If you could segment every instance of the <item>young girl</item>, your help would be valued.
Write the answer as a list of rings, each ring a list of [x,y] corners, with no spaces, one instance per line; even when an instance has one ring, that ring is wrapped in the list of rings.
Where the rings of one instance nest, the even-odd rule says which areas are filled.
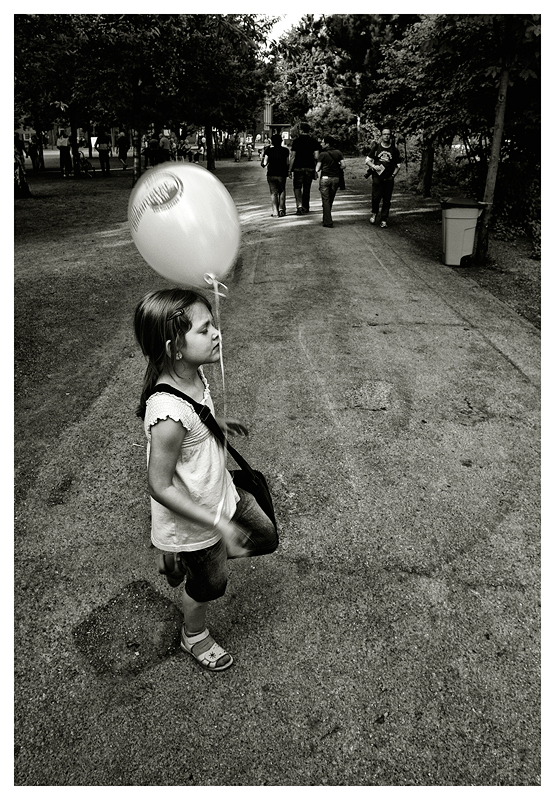
[[[225,593],[228,575],[227,559],[272,553],[279,546],[276,528],[250,493],[236,487],[227,468],[224,449],[187,401],[171,393],[176,389],[215,412],[202,365],[219,361],[219,333],[215,326],[209,301],[199,293],[178,288],[151,292],[142,299],[135,311],[135,335],[148,362],[138,413],[143,420],[147,441],[148,480],[151,497],[152,543],[163,552],[158,557],[159,570],[173,587],[185,581],[182,594],[184,619],[181,635],[181,647],[209,670],[220,671],[232,666],[233,659],[212,637],[205,625],[208,603]],[[247,435],[247,429],[239,420],[216,418],[225,434]]]

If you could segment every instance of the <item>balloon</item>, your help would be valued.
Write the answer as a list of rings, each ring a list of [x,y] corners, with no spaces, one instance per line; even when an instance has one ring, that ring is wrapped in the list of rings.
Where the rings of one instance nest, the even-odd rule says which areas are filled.
[[[178,285],[207,289],[206,274],[219,280],[223,279],[235,262],[240,244],[240,223],[235,205],[225,186],[211,173],[199,165],[169,162],[160,164],[144,173],[133,188],[128,205],[128,215],[133,241],[145,261],[161,276]]]

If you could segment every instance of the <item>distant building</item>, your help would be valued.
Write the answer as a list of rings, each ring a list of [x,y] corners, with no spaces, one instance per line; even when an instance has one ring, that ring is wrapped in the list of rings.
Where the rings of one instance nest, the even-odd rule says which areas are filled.
[[[284,141],[288,141],[290,137],[290,131],[292,127],[292,123],[275,122],[273,119],[273,106],[268,95],[266,93],[263,115],[263,121],[262,130],[256,132],[260,132],[263,139],[267,138],[270,139],[273,134],[280,133]]]

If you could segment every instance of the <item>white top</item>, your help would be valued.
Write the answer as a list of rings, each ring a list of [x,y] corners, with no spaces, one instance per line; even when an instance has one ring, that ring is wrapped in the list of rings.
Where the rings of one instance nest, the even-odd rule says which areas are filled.
[[[153,393],[147,401],[144,427],[147,440],[147,465],[150,456],[151,428],[157,421],[170,418],[182,424],[186,432],[175,473],[175,483],[192,501],[209,509],[216,519],[219,509],[223,518],[232,519],[239,498],[226,464],[225,451],[188,402],[171,394],[161,391]],[[151,498],[151,512],[152,516],[151,539],[153,544],[161,550],[170,552],[193,551],[206,548],[216,543],[222,537],[213,529],[208,529],[172,511]],[[199,374],[205,386],[202,402],[214,413],[214,408],[207,381],[201,368]]]

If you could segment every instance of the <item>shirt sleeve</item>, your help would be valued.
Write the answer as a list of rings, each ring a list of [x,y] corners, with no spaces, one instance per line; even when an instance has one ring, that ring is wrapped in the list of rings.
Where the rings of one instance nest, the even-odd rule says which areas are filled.
[[[185,401],[175,396],[161,392],[152,395],[147,402],[145,418],[145,431],[149,432],[151,427],[158,422],[169,418],[182,424],[186,431],[191,431],[195,419],[196,413],[190,405]]]

